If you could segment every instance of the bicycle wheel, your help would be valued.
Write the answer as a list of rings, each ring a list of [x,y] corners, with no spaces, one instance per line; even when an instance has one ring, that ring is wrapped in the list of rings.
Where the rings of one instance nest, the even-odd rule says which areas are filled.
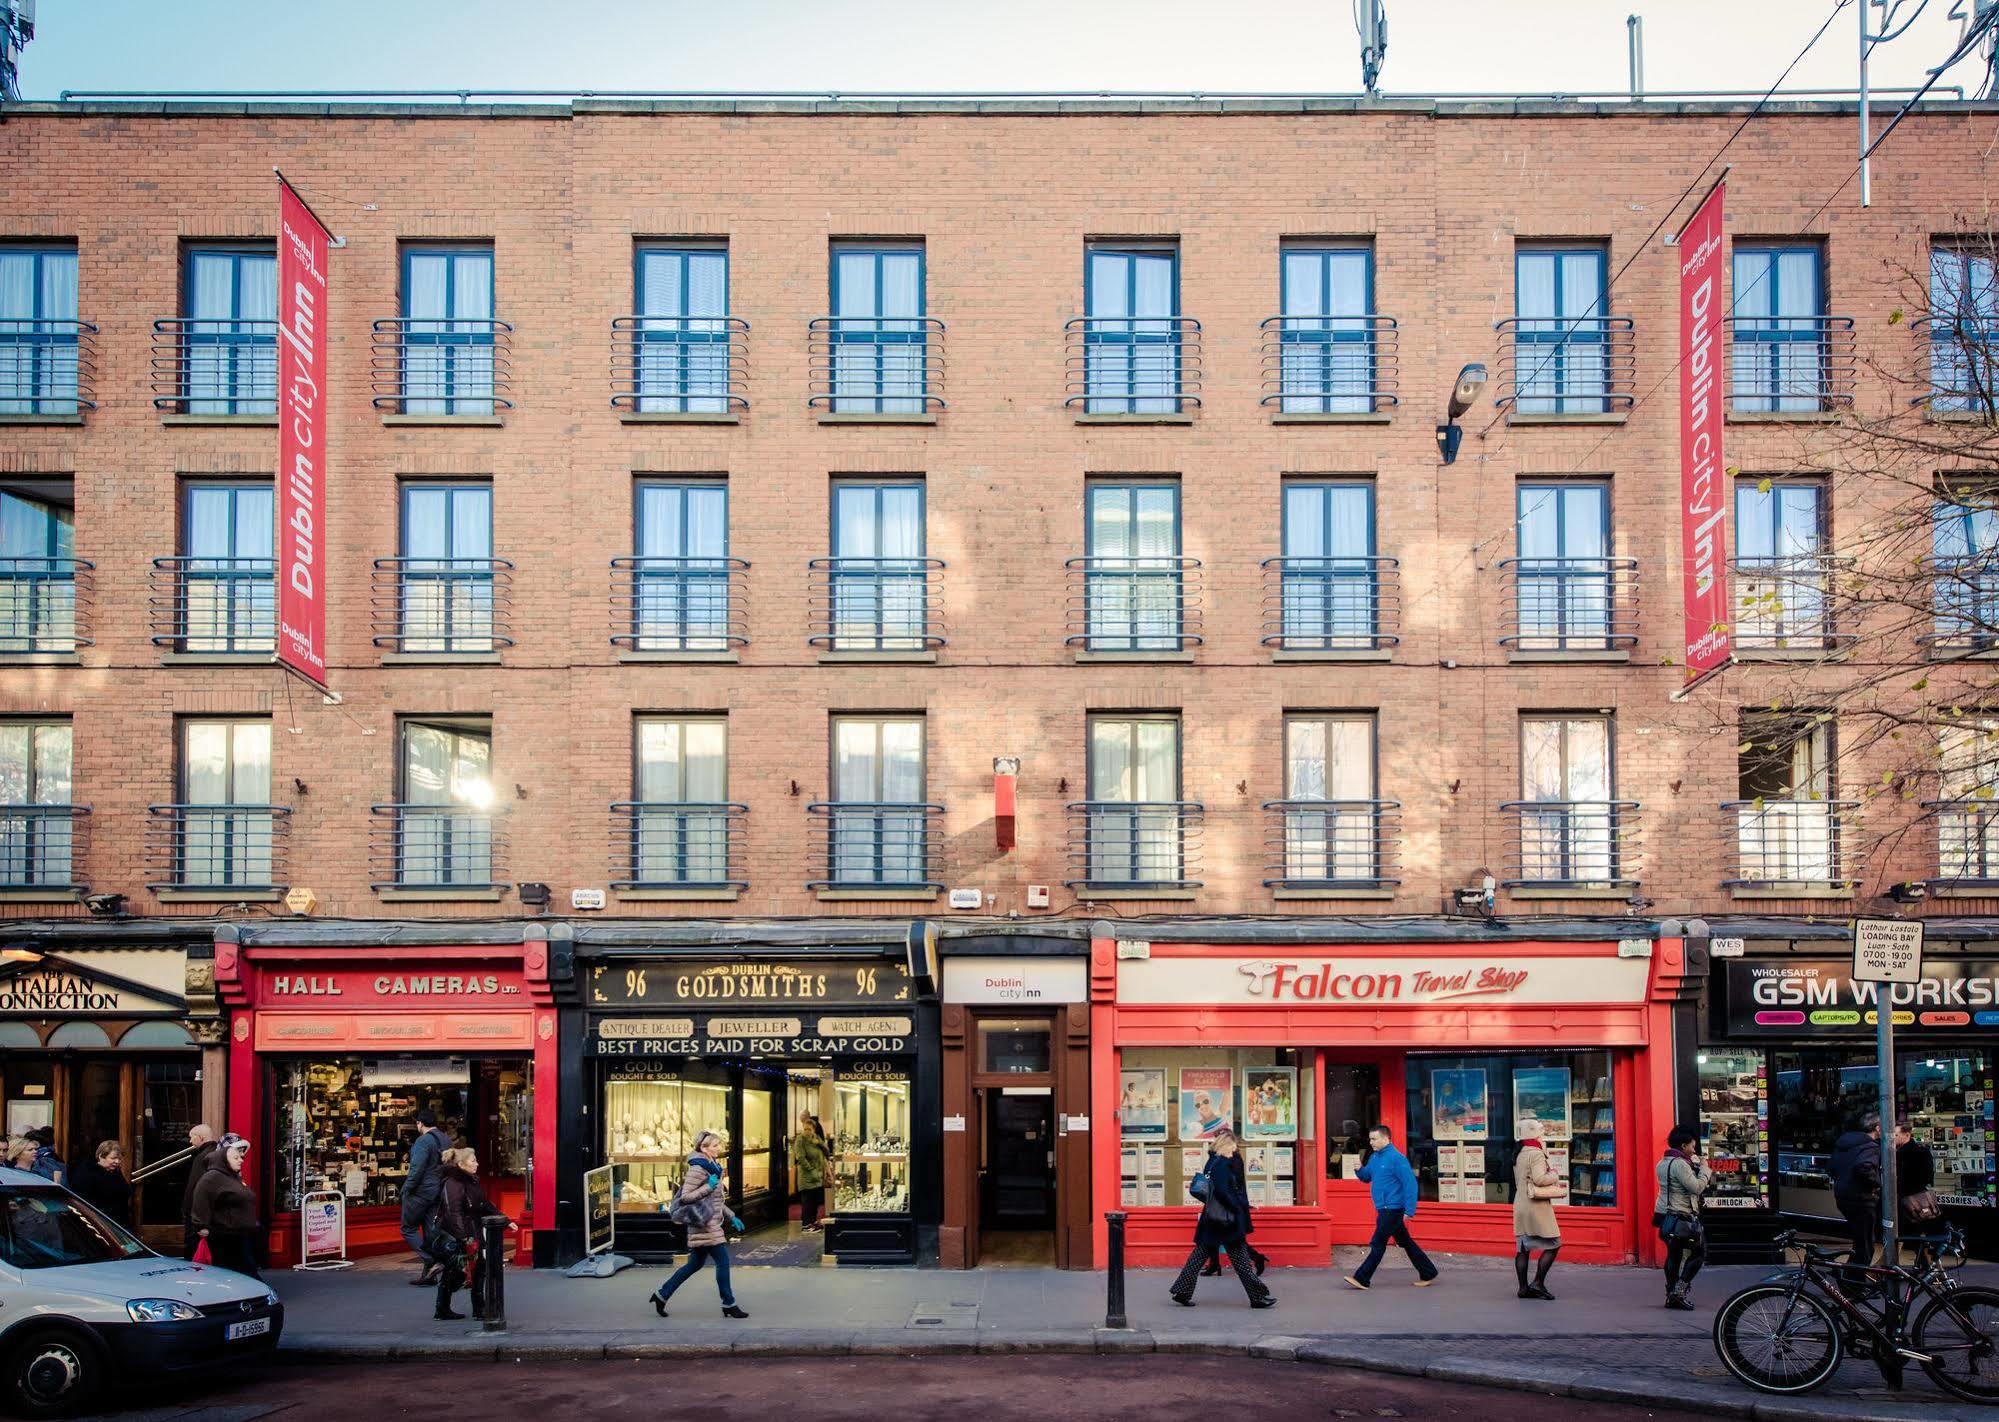
[[[1745,1290],[1727,1300],[1716,1315],[1713,1336],[1720,1359],[1734,1376],[1758,1390],[1781,1394],[1804,1393],[1824,1384],[1839,1369],[1843,1347],[1839,1327],[1826,1304],[1808,1293],[1795,1296],[1790,1288],[1765,1284]]]
[[[1943,1389],[1968,1400],[1987,1403],[1999,1401],[1999,1290],[1980,1287],[1960,1287],[1945,1296],[1935,1298],[1919,1313],[1910,1335],[1910,1347],[1937,1360],[1923,1365],[1926,1373]]]

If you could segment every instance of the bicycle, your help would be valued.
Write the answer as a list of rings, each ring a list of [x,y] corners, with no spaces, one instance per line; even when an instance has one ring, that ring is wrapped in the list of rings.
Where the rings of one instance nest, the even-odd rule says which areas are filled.
[[[1800,1264],[1733,1295],[1718,1310],[1712,1332],[1717,1352],[1732,1375],[1760,1391],[1794,1396],[1820,1387],[1836,1373],[1847,1350],[1866,1350],[1891,1387],[1900,1388],[1905,1364],[1915,1361],[1941,1389],[1974,1402],[1999,1402],[1999,1289],[1959,1285],[1942,1262],[1949,1255],[1963,1256],[1963,1235],[1953,1228],[1941,1248],[1918,1252],[1927,1258],[1921,1269],[1898,1265],[1854,1266],[1838,1254],[1805,1243]],[[1799,1245],[1795,1230],[1777,1236],[1777,1247],[1787,1252]],[[1862,1306],[1864,1302],[1879,1306],[1878,1316]]]

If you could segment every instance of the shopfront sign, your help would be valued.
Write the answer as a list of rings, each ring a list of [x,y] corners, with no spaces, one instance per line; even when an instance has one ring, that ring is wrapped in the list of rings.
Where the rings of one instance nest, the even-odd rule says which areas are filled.
[[[1865,1035],[1877,1025],[1879,1010],[1885,998],[1894,1027],[1941,1032],[1999,1028],[1999,961],[1932,957],[1924,961],[1924,975],[1919,981],[1882,983],[1855,979],[1852,962],[1844,960],[1746,959],[1725,961],[1722,967],[1725,1029],[1728,1036],[1800,1038],[1824,1035]]]
[[[340,1192],[328,1190],[307,1193],[299,1202],[301,1258],[298,1267],[305,1270],[344,1269],[352,1263],[346,1259],[345,1199]]]
[[[715,1009],[770,1007],[869,1005],[911,1002],[913,993],[907,964],[901,960],[875,957],[780,960],[732,959],[720,960],[670,959],[594,965],[589,978],[590,1003],[603,1006],[661,1006]]]
[[[596,1018],[588,1040],[588,1054],[599,1057],[770,1058],[899,1054],[914,1051],[914,1020],[905,1015],[804,1014],[783,1017],[706,1014],[692,1017],[646,1018],[609,1015]]]
[[[170,1009],[172,1004],[144,997],[77,972],[43,969],[0,980],[0,1014],[21,1016],[116,1015],[157,1012]]]
[[[1088,1000],[1087,961],[1080,957],[1042,958],[955,957],[944,960],[942,997],[946,1003],[1023,1005],[1078,1003]]]
[[[1650,965],[1646,959],[1621,957],[1500,958],[1496,957],[1383,958],[1301,954],[1243,959],[1239,957],[1160,957],[1118,963],[1118,994],[1120,1004],[1166,1004],[1354,1007],[1358,1008],[1635,1003],[1644,1001]]]
[[[296,973],[283,970],[268,971],[263,979],[263,1002],[265,1006],[295,1005],[317,1007],[337,1005],[374,1006],[419,1006],[480,1004],[524,995],[524,975],[517,969],[511,971],[463,970],[441,971],[339,971]]]

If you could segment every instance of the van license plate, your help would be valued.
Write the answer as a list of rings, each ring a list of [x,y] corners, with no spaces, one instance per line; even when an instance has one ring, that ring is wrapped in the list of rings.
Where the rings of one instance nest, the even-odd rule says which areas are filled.
[[[226,1331],[226,1340],[234,1341],[269,1333],[272,1321],[267,1317],[249,1320],[229,1325]]]

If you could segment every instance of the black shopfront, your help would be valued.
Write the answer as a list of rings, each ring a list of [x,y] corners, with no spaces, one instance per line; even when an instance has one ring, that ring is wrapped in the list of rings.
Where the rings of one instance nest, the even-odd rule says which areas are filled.
[[[580,1011],[573,1034],[583,1109],[563,1158],[575,1164],[561,1190],[563,1200],[582,1200],[582,1172],[611,1164],[617,1253],[659,1259],[684,1247],[684,1233],[666,1214],[700,1131],[721,1134],[731,1207],[745,1226],[735,1257],[746,1264],[908,1264],[933,1251],[941,1208],[939,1022],[934,987],[912,978],[904,947],[899,943],[802,949],[579,950]],[[810,1167],[796,1149],[816,1120],[827,1159],[821,1187],[809,1186]]]
[[[1705,1203],[1711,1236],[1721,1249],[1762,1246],[1780,1228],[1795,1226],[1842,1231],[1828,1171],[1833,1143],[1880,1103],[1875,1035],[1878,991],[1890,993],[1895,1031],[1896,1111],[1935,1161],[1935,1192],[1980,1257],[1999,1257],[1999,1140],[1994,1131],[1995,1068],[1999,1068],[1999,958],[1990,945],[1930,941],[1923,982],[1882,988],[1852,981],[1850,946],[1837,940],[1748,942],[1740,957],[1723,937],[1723,955],[1711,958],[1705,1033],[1696,1053],[1700,1129],[1718,1178]]]

